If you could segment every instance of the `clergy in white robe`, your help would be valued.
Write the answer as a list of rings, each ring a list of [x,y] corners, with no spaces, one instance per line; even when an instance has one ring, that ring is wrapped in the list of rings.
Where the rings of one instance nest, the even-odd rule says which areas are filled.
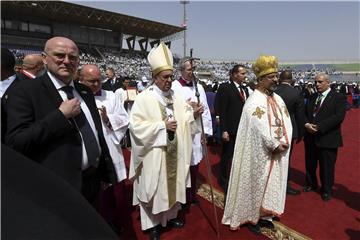
[[[185,99],[197,104],[198,100],[196,96],[196,89],[194,83],[194,77],[191,64],[190,59],[184,59],[181,63],[181,76],[179,80],[173,82],[172,87],[175,93],[179,94]],[[192,154],[190,171],[191,173],[191,189],[187,193],[187,202],[195,204],[199,202],[196,198],[196,183],[197,177],[199,170],[199,165],[204,156],[204,153],[206,145],[205,141],[202,141],[202,133],[200,132],[194,136],[192,143]],[[204,108],[204,113],[202,114],[202,118],[204,129],[204,137],[213,135],[212,122],[210,108],[209,108],[205,92],[203,86],[200,84],[196,83],[196,86],[200,95],[199,97],[200,103]]]
[[[171,52],[162,42],[158,47],[151,50],[148,56],[148,60],[152,68],[154,84],[139,94],[134,103],[130,117],[130,127],[132,150],[130,164],[129,178],[133,181],[133,205],[140,205],[140,213],[142,230],[148,230],[151,239],[158,239],[159,235],[158,225],[166,226],[169,221],[173,227],[182,227],[183,222],[176,218],[181,203],[186,203],[186,187],[190,185],[190,177],[189,170],[192,147],[192,132],[196,131],[197,125],[193,116],[201,115],[201,108],[193,110],[191,106],[180,96],[173,93],[171,87],[173,75],[172,59]]]
[[[258,78],[258,83],[257,88],[249,97],[244,106],[237,134],[229,182],[226,201],[222,223],[230,226],[232,230],[238,229],[240,225],[248,223],[249,229],[257,233],[260,233],[259,219],[275,215],[280,216],[284,211],[286,191],[289,149],[292,133],[292,127],[290,117],[285,104],[281,98],[276,94],[272,92],[273,88],[277,81],[277,60],[273,57],[261,56],[259,61],[253,65],[261,69],[255,68]],[[268,223],[266,226],[272,225],[272,223]]]
[[[119,100],[113,92],[100,89],[95,96],[95,101],[101,115],[105,110],[106,117],[102,117],[102,125],[104,136],[110,152],[111,157],[112,157],[115,169],[117,174],[118,182],[120,182],[126,178],[126,169],[120,143],[125,134],[129,124],[129,117],[123,106]]]

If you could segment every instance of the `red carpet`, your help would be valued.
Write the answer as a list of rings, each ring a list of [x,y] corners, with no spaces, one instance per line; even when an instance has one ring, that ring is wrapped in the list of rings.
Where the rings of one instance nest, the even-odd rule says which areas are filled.
[[[185,221],[185,226],[181,229],[176,229],[164,228],[161,233],[161,239],[181,240],[186,239],[196,239],[201,240],[206,239],[217,239],[215,229],[213,210],[212,204],[206,200],[200,197],[197,198],[200,200],[200,205],[196,206],[191,206],[189,209],[180,211],[179,217]],[[138,208],[131,205],[132,201],[132,184],[127,179],[126,184],[126,207],[117,210],[118,219],[117,223],[125,229],[120,239],[140,239],[148,239],[148,236],[141,231],[140,216]],[[268,239],[264,236],[255,236],[246,228],[240,231],[234,232],[229,231],[228,227],[220,224],[221,239],[247,239],[251,240]],[[124,155],[128,167],[129,157],[129,152],[125,150]],[[218,209],[218,219],[221,220],[223,213],[222,209]]]
[[[313,239],[360,239],[360,202],[359,167],[360,153],[359,149],[360,139],[359,135],[360,133],[359,123],[360,109],[352,109],[346,113],[346,117],[342,125],[342,131],[344,143],[344,147],[339,149],[336,165],[335,184],[333,199],[328,202],[323,202],[318,192],[303,193],[299,196],[291,196],[287,197],[285,213],[281,220],[282,223],[295,230]],[[299,189],[305,184],[305,174],[304,149],[303,144],[298,144],[294,150],[294,156],[292,160],[292,176],[293,186]]]
[[[336,165],[335,187],[332,201],[327,202],[323,202],[318,192],[303,193],[299,196],[287,196],[285,212],[280,220],[282,224],[312,239],[360,239],[360,205],[359,164],[360,157],[359,146],[360,141],[359,136],[360,131],[359,124],[360,109],[351,109],[347,114],[344,122],[342,126],[343,131],[344,147],[340,148]],[[164,229],[161,235],[161,239],[216,239],[216,235],[214,229],[214,221],[212,205],[206,200],[199,197],[201,201],[200,206],[192,206],[189,210],[181,212],[181,216],[185,221],[185,226],[181,229]],[[127,192],[126,195],[126,208],[118,209],[117,213],[118,217],[118,223],[122,225],[125,230],[122,235],[122,239],[147,239],[147,235],[141,231],[139,215],[139,211],[135,207],[131,206],[132,196],[132,190],[131,183],[127,181],[126,188]],[[300,190],[305,182],[305,170],[304,151],[303,144],[301,143],[295,146],[292,162],[292,186]],[[236,232],[229,231],[228,227],[220,224],[221,239],[269,239],[263,235],[257,237],[245,227]],[[208,153],[211,164],[212,182],[215,188],[220,190],[215,177],[218,175],[220,146],[210,146]],[[206,174],[205,161],[201,161],[200,170],[201,174],[200,179],[204,182]],[[224,211],[218,208],[218,219],[220,222]],[[125,150],[124,153],[127,164],[129,160],[129,152]]]

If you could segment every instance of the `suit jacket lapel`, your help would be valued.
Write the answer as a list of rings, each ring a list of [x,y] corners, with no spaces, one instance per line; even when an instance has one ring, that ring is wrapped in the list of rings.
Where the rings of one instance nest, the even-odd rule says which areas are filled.
[[[230,81],[230,87],[232,90],[234,94],[234,95],[238,96],[239,100],[242,101],[239,90],[238,89],[233,81]]]
[[[313,115],[316,99],[317,97],[315,93],[313,96],[312,94],[308,100],[308,106],[307,111],[309,120],[312,120],[313,119]]]
[[[327,108],[327,106],[333,97],[333,93],[331,90],[327,95],[323,101],[317,114],[318,115],[322,110]]]
[[[55,87],[50,78],[48,75],[49,74],[45,74],[40,77],[42,82],[42,84],[45,89],[45,90],[50,97],[50,99],[52,99],[57,107],[60,106],[60,105],[63,101],[58,91]]]

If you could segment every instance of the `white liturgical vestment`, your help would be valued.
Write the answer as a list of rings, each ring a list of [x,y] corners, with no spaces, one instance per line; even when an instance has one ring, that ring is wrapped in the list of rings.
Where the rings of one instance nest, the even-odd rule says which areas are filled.
[[[132,145],[132,150],[130,164],[129,177],[133,182],[133,205],[140,204],[142,230],[146,230],[160,223],[164,226],[168,220],[176,217],[180,204],[186,202],[186,187],[190,186],[190,175],[189,171],[192,147],[192,133],[199,130],[193,116],[193,111],[190,105],[180,96],[175,94],[171,91],[170,98],[165,98],[160,89],[155,85],[149,87],[138,95],[133,106],[130,117],[130,129]],[[174,140],[170,144],[164,120],[167,117],[173,117],[177,122],[177,127]],[[169,147],[173,148],[171,157],[169,157]]]
[[[274,92],[272,97],[266,95],[258,90],[255,90],[249,97],[245,103],[237,134],[228,188],[225,208],[222,223],[230,226],[231,229],[236,229],[242,224],[249,222],[256,224],[261,216],[267,214],[280,216],[284,211],[287,180],[289,151],[292,132],[292,127],[290,117],[285,104],[281,98]],[[278,146],[280,142],[289,143],[289,148],[284,152],[276,154],[272,153]]]
[[[104,137],[108,146],[110,154],[112,158],[115,169],[116,170],[117,178],[119,182],[126,178],[126,169],[120,142],[124,136],[129,124],[129,117],[124,108],[121,102],[112,91],[101,90],[101,96],[95,96],[95,101],[98,108],[105,107],[109,120],[109,124],[107,125],[102,121],[102,126]]]
[[[204,133],[209,136],[213,135],[212,123],[211,114],[207,101],[206,95],[204,89],[201,84],[196,84],[200,95],[199,100],[200,98],[200,102],[204,107],[204,111],[202,117],[204,128]],[[173,89],[175,93],[180,94],[185,100],[189,100],[193,102],[198,102],[197,98],[195,95],[195,86],[182,86],[178,81],[174,81],[172,85],[172,89]],[[199,164],[203,158],[203,146],[201,143],[201,132],[194,136],[193,141],[193,150],[192,155],[191,166]]]

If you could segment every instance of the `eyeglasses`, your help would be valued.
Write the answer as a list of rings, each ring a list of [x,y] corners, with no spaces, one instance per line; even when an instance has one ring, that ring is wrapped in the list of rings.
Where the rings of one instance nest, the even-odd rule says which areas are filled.
[[[50,54],[51,53],[43,52],[43,54],[51,57],[55,59],[55,61],[62,62],[67,58],[65,57],[67,57],[70,63],[75,63],[79,60],[79,56],[75,55],[71,55],[63,53],[58,52],[54,52]]]
[[[174,81],[174,75],[170,74],[166,75],[163,75],[165,76],[159,75],[159,76],[163,81],[167,80],[170,81],[168,80],[173,81]]]

